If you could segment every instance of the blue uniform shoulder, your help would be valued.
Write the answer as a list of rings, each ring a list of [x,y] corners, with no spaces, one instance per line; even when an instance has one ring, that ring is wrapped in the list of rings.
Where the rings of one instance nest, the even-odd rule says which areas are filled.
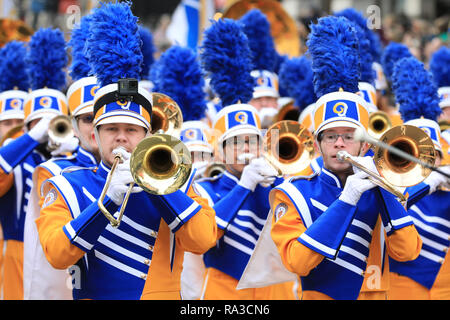
[[[288,179],[287,181],[295,185],[305,183],[310,183],[311,181],[315,181],[318,179],[319,175],[319,173],[317,172],[312,173],[314,174],[303,176],[294,176]]]

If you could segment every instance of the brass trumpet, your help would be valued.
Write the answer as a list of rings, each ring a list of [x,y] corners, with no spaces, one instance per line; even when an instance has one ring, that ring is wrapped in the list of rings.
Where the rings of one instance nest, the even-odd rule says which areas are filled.
[[[49,124],[48,133],[49,139],[47,149],[51,151],[55,150],[63,143],[74,137],[74,133],[70,118],[64,115],[59,115],[52,119]]]
[[[369,135],[376,139],[378,139],[385,132],[391,128],[392,128],[392,123],[387,113],[382,111],[378,111],[371,113],[369,116],[369,122],[368,131]]]
[[[226,170],[225,166],[226,165],[220,162],[214,162],[212,163],[211,163],[206,167],[204,175],[206,177],[213,177],[222,173]]]
[[[314,154],[314,140],[312,134],[304,127],[296,121],[284,120],[276,123],[271,126],[264,137],[264,153],[265,157],[271,165],[278,170],[280,175],[296,174],[305,169],[312,161]]]

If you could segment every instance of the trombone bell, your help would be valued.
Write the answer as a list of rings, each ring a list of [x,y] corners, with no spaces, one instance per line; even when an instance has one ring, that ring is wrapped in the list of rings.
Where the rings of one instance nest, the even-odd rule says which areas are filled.
[[[172,193],[178,190],[186,182],[190,175],[192,168],[191,158],[190,153],[187,148],[179,139],[167,134],[156,134],[143,140],[137,145],[130,158],[130,167],[131,173],[136,183],[145,191],[157,195],[164,195]]]
[[[269,128],[264,138],[265,157],[273,166],[286,175],[299,173],[307,167],[313,159],[314,151],[314,141],[311,133],[297,122],[289,120],[285,120],[276,123]]]
[[[374,151],[374,160],[377,168],[381,176],[394,185],[401,187],[406,187],[415,185],[421,182],[431,173],[431,169],[424,167],[417,163],[398,156],[377,145]],[[406,153],[416,158],[425,163],[434,165],[436,155],[434,145],[431,139],[424,130],[414,126],[408,125],[401,125],[392,128],[384,133],[379,140]]]
[[[180,132],[183,121],[182,112],[179,106],[173,99],[166,95],[158,92],[155,92],[151,94],[152,96],[152,104],[151,127],[151,132],[154,134],[161,130],[166,134],[178,137]]]

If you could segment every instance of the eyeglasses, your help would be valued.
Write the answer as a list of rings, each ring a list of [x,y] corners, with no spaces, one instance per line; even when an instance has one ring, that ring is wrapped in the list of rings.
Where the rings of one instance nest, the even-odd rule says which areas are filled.
[[[346,133],[342,134],[330,133],[325,133],[321,135],[321,139],[320,140],[327,144],[331,144],[335,143],[338,139],[340,137],[341,137],[344,143],[352,143],[355,141],[354,138],[354,133]]]
[[[92,124],[93,120],[94,120],[94,116],[89,114],[85,115],[82,115],[77,118],[77,120],[79,120],[85,124]]]

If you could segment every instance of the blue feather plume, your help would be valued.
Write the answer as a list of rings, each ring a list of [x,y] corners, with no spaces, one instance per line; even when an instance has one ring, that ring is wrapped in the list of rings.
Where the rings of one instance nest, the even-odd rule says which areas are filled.
[[[365,82],[373,84],[376,74],[372,67],[374,60],[371,44],[369,39],[371,31],[367,28],[366,21],[365,17],[361,13],[357,11],[353,8],[348,8],[336,13],[335,12],[335,16],[341,16],[346,18],[353,23],[356,31],[359,43],[359,54],[361,62],[361,75],[359,80],[362,82]]]
[[[359,44],[355,28],[353,23],[344,17],[327,16],[320,18],[316,24],[312,24],[310,33],[307,42],[308,50],[312,60],[313,79],[315,92],[318,98],[328,93],[338,91],[341,87],[344,91],[356,93],[358,90],[358,83],[360,76],[360,71]]]
[[[366,37],[369,42],[369,51],[372,57],[373,61],[379,62],[382,52],[382,47],[379,36],[377,34],[367,27],[367,20],[362,13],[353,8],[347,8],[335,13],[336,16],[342,16],[353,22],[359,26],[364,32]]]
[[[386,77],[389,80],[391,80],[392,75],[395,63],[401,59],[407,57],[413,57],[407,46],[403,44],[395,42],[390,42],[386,47],[383,52],[381,59],[381,64]]]
[[[442,87],[450,86],[450,48],[442,46],[432,55],[429,66],[430,70],[434,77],[434,81],[439,88]]]
[[[91,15],[86,15],[80,20],[80,24],[76,28],[72,30],[71,38],[68,42],[66,46],[71,47],[72,56],[72,60],[71,65],[69,68],[69,73],[72,79],[76,81],[80,79],[91,75],[91,69],[89,65],[88,60],[84,53],[84,50],[87,38],[89,34],[89,30],[92,19]]]
[[[104,86],[112,83],[116,83],[120,78],[135,78],[139,80],[142,68],[143,58],[137,22],[138,18],[132,14],[130,2],[123,2],[107,3],[101,2],[100,7],[92,11],[92,20],[85,49],[85,53],[94,76],[96,76],[99,85]]]
[[[207,96],[203,90],[205,84],[201,68],[197,59],[197,54],[191,48],[174,45],[164,52],[160,58],[157,84],[159,92],[168,95],[178,103],[182,111],[184,121],[199,120],[204,117],[207,107],[205,97]]]
[[[0,92],[16,88],[19,90],[27,91],[30,87],[25,60],[26,52],[26,48],[23,42],[15,41],[10,41],[0,51]]]
[[[437,88],[433,81],[431,73],[425,69],[423,63],[419,61],[414,57],[407,57],[401,59],[395,63],[392,78],[392,86],[396,100],[399,105],[399,111],[404,122],[414,119],[418,119],[422,117],[436,121],[441,111],[439,104],[439,98],[437,92]]]
[[[281,65],[279,75],[279,85],[284,87],[289,97],[294,98],[296,106],[301,110],[302,110],[317,100],[314,90],[313,79],[313,74],[310,60],[305,56],[300,57],[295,57],[287,60]]]
[[[33,34],[28,44],[29,48],[25,60],[28,67],[27,71],[29,76],[31,89],[40,89],[45,87],[59,90],[63,90],[66,84],[66,76],[64,68],[67,65],[68,59],[66,52],[66,45],[63,34],[59,29],[41,28]]]
[[[258,9],[252,9],[242,16],[239,20],[242,24],[244,33],[246,34],[251,52],[254,69],[259,70],[263,70],[274,71],[277,60],[277,53],[275,49],[274,42],[270,32],[270,23],[265,15]]]
[[[203,69],[207,72],[211,80],[210,84],[213,91],[221,98],[223,107],[240,102],[245,103],[251,100],[253,94],[254,80],[250,74],[253,68],[249,46],[247,37],[242,30],[240,23],[231,19],[226,18],[214,22],[205,32],[200,55]]]
[[[139,28],[139,32],[140,38],[142,42],[141,46],[141,50],[143,55],[143,61],[141,75],[141,79],[148,79],[151,66],[154,62],[154,58],[155,48],[153,44],[153,37],[150,31],[146,28],[140,25]]]

